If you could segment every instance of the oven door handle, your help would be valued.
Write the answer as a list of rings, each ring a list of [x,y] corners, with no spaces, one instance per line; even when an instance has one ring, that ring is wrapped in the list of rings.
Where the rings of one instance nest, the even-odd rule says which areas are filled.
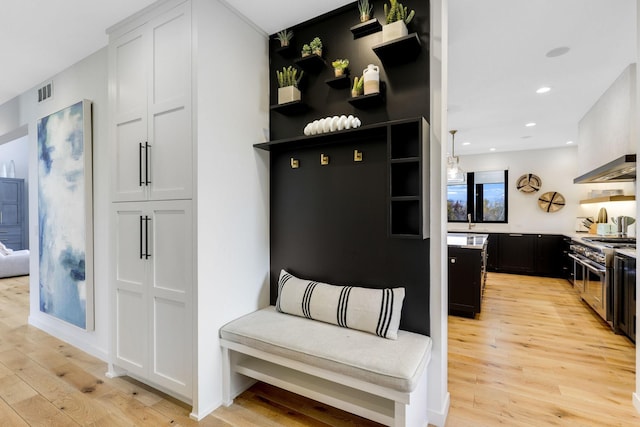
[[[606,268],[599,268],[591,264],[585,263],[583,263],[586,268],[595,273],[600,275],[601,274],[605,274],[606,272]]]
[[[591,271],[597,274],[602,274],[606,273],[606,268],[599,268],[590,263],[585,260],[580,258],[577,256],[573,254],[569,254],[569,257],[590,270]]]
[[[575,255],[573,254],[568,254],[569,257],[578,262],[582,264],[582,260]]]

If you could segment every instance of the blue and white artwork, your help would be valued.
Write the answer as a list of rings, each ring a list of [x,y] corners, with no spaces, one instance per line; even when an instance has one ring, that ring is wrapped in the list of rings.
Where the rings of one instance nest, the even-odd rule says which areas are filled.
[[[38,157],[39,281],[40,311],[87,330],[93,330],[92,208],[91,102],[84,100],[39,120],[37,125]]]

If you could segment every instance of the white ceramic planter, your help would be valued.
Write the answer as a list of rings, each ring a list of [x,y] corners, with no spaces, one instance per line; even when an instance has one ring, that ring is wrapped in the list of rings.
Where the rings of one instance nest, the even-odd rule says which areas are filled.
[[[408,35],[408,30],[404,21],[400,20],[390,24],[382,25],[382,39],[383,43]]]
[[[288,87],[278,88],[278,104],[283,104],[295,101],[301,100],[301,93],[299,89],[294,86],[286,86]]]

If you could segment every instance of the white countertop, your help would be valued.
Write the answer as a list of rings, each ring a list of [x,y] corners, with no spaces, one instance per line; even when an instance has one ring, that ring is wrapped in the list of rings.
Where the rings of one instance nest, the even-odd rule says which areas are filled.
[[[635,249],[615,249],[615,252],[629,257],[636,258],[637,258],[637,250]]]
[[[447,233],[447,245],[452,246],[471,249],[482,249],[486,243],[488,238],[488,234],[464,233]]]

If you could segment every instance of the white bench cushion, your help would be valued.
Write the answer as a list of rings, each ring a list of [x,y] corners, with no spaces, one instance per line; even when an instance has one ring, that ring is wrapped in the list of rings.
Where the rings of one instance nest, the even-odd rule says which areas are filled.
[[[275,307],[271,306],[239,318],[222,327],[220,331],[221,338],[270,353],[342,374],[374,384],[403,392],[412,392],[424,370],[429,357],[432,344],[430,337],[410,332],[399,330],[397,340],[388,340],[363,332],[278,312]]]

